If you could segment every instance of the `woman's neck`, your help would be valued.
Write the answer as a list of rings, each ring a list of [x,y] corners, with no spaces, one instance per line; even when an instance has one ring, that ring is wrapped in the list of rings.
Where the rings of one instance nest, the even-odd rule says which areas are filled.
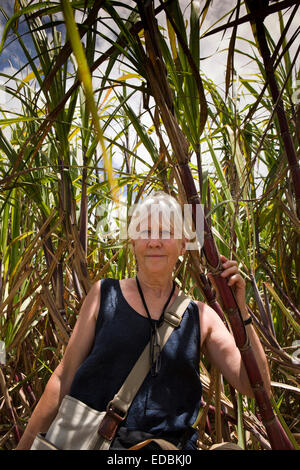
[[[144,294],[153,295],[156,297],[162,297],[170,294],[173,285],[173,281],[172,276],[166,277],[161,275],[149,275],[142,272],[138,271],[137,276],[142,289]]]

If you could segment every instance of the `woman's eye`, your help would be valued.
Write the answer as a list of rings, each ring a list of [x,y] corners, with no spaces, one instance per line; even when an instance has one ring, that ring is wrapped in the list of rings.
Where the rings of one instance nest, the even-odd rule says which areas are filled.
[[[149,238],[151,235],[151,230],[146,229],[144,230],[143,230],[140,232],[141,238]]]
[[[140,230],[140,238],[144,239],[153,238],[157,238],[168,239],[172,237],[173,233],[169,230],[159,230],[159,232],[158,232],[155,230],[152,231],[151,229]]]
[[[164,238],[171,238],[172,234],[169,230],[163,230],[161,233],[161,237]]]

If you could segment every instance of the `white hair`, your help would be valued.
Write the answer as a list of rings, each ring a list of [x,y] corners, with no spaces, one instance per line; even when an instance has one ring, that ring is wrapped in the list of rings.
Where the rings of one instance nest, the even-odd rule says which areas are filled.
[[[191,229],[192,229],[191,222],[191,214],[186,214],[186,210],[183,215],[182,207],[175,198],[161,191],[158,191],[153,194],[148,196],[140,202],[132,207],[130,211],[131,219],[128,228],[128,236],[133,239],[137,237],[138,232],[137,227],[142,225],[148,222],[148,217],[151,216],[151,220],[160,221],[163,227],[172,227],[174,234],[174,238],[183,239],[183,238],[190,239]]]

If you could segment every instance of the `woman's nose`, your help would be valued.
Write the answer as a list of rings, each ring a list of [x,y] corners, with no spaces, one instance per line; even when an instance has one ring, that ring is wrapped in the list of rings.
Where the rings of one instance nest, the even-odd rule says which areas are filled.
[[[151,246],[160,246],[161,244],[162,243],[160,238],[152,238],[150,237],[148,241],[148,245]]]

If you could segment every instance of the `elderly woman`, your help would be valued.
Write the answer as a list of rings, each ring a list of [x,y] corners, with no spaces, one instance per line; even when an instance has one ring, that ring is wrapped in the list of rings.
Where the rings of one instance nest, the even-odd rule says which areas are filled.
[[[129,229],[133,251],[137,264],[137,277],[126,279],[103,279],[92,286],[83,303],[73,332],[61,362],[53,373],[16,449],[30,449],[37,432],[46,432],[54,419],[64,396],[70,395],[96,410],[105,410],[108,403],[119,389],[147,344],[154,336],[163,319],[165,310],[177,297],[179,289],[173,279],[173,270],[178,259],[186,250],[187,234],[183,222],[181,208],[175,199],[161,192],[147,198],[135,209]],[[126,418],[119,429],[112,445],[113,449],[128,448],[137,442],[152,436],[164,438],[182,449],[195,449],[197,434],[192,426],[198,414],[202,392],[199,370],[200,352],[204,352],[207,357],[221,372],[230,384],[244,395],[253,395],[239,351],[232,336],[214,310],[203,302],[190,300],[182,320],[159,355],[150,358],[152,368],[137,393]],[[244,321],[249,319],[245,302],[245,283],[238,271],[237,263],[221,256],[224,270],[221,275],[228,279],[228,283],[234,290]],[[268,392],[270,388],[270,378],[265,354],[251,323],[246,322],[247,332]]]

